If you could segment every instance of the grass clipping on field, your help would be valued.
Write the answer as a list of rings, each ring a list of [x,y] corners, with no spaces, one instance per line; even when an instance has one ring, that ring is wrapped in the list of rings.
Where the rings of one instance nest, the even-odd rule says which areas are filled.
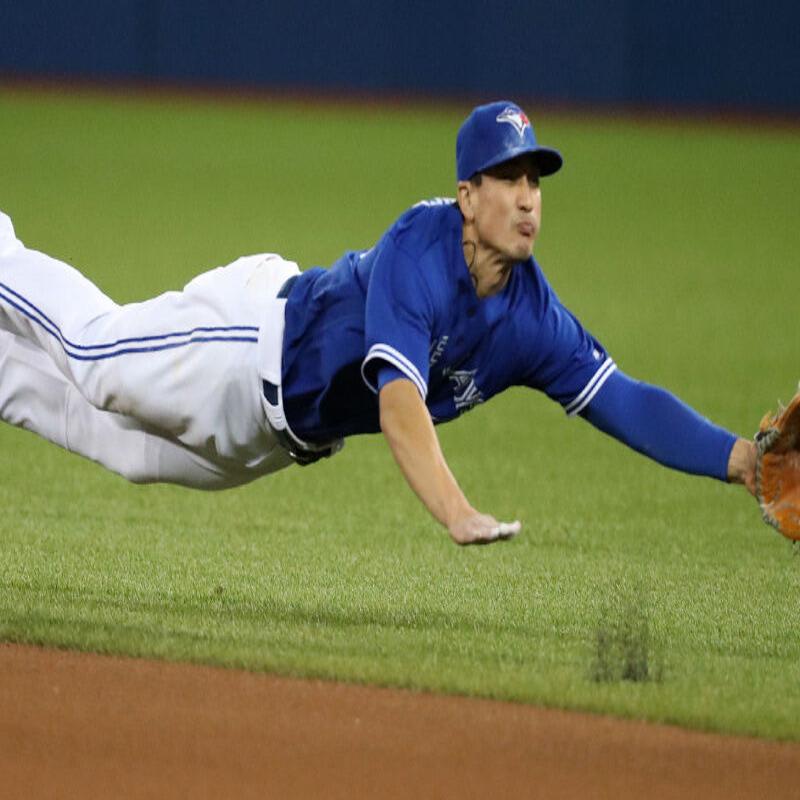
[[[615,683],[626,681],[638,683],[661,682],[664,676],[663,659],[654,644],[648,610],[647,593],[639,587],[631,591],[617,591],[613,593],[611,601],[603,605],[594,631],[593,654],[590,669],[590,679],[597,683]]]

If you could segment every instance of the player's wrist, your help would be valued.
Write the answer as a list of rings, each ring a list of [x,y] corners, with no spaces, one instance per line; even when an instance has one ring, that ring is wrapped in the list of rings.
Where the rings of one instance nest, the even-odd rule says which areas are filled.
[[[451,531],[466,520],[469,519],[479,513],[466,499],[464,496],[451,498],[446,504],[441,520],[446,528]]]
[[[740,437],[734,444],[728,460],[728,481],[732,483],[743,484],[750,492],[754,494],[755,467],[756,461],[756,448],[754,442]]]

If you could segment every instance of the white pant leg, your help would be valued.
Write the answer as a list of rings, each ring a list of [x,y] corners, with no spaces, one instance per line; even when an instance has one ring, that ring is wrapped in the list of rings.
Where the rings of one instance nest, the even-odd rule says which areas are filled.
[[[291,463],[288,457],[276,444],[264,418],[257,367],[258,326],[284,279],[297,272],[297,265],[271,255],[250,256],[199,276],[179,292],[170,292],[145,302],[118,306],[69,265],[24,247],[14,236],[10,220],[0,213],[0,327],[45,352],[59,372],[94,408],[132,418],[138,430],[151,432],[180,445],[240,483]],[[73,438],[68,448],[86,454],[87,448]],[[43,431],[51,427],[43,421],[38,423]]]
[[[99,410],[92,406],[54,366],[45,352],[11,334],[0,331],[0,420],[32,432],[69,451],[90,459],[134,483],[166,482],[199,489],[222,489],[242,484],[287,465],[285,453],[276,447],[258,470],[224,468],[206,459],[177,442],[145,429],[137,420],[112,412]]]

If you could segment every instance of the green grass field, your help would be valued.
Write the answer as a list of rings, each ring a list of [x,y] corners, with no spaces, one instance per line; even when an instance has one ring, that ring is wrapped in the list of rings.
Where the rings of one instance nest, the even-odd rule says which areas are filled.
[[[357,438],[334,460],[303,469],[295,468],[239,490],[209,495],[170,487],[135,487],[22,431],[0,425],[0,639],[500,698],[677,723],[685,726],[800,741],[800,552],[761,522],[754,501],[741,489],[664,470],[572,419],[541,395],[515,389],[438,431],[451,466],[474,505],[499,517],[523,519],[525,532],[512,543],[458,550],[412,497],[379,436]],[[346,248],[369,246],[404,208],[423,197],[453,193],[453,140],[464,107],[356,107],[20,92],[0,86],[0,203],[27,244],[74,263],[119,301],[136,300],[183,284],[197,272],[250,252],[275,250],[307,266],[330,263]],[[562,174],[544,182],[544,229],[536,253],[560,295],[631,375],[667,386],[717,422],[749,436],[764,411],[791,396],[800,373],[800,340],[796,328],[800,239],[794,177],[800,174],[799,131],[536,113],[530,107],[540,140],[561,148],[567,162]]]

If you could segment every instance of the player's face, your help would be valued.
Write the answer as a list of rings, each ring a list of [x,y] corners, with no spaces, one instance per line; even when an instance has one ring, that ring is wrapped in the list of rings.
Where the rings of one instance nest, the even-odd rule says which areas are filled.
[[[529,257],[540,227],[541,217],[541,193],[539,185],[539,169],[531,155],[525,155],[502,164],[484,173],[480,186],[472,186],[472,208],[474,215],[474,227],[479,243],[495,251],[502,257],[513,262],[525,260]]]

